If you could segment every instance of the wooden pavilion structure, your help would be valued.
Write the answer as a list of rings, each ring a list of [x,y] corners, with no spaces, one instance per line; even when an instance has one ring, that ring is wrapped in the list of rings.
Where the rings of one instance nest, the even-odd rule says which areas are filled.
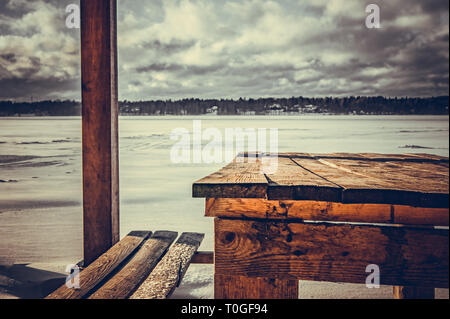
[[[167,253],[162,262],[156,265],[177,236],[170,232],[133,232],[120,241],[119,220],[118,103],[117,8],[116,0],[80,0],[81,24],[82,127],[83,169],[83,241],[84,265],[88,267],[82,272],[87,280],[81,291],[75,291],[62,287],[48,297],[53,298],[83,298],[109,275],[109,281],[90,297],[127,298],[136,293],[136,287],[154,268],[158,270],[155,276],[147,278],[148,287],[138,289],[137,297],[145,297],[150,290],[157,297],[167,297],[179,283],[190,262],[214,263],[213,253],[195,253],[203,237],[198,234],[182,235],[175,245],[176,249]],[[258,176],[263,181],[240,184],[242,173],[237,174],[239,180],[224,191],[223,186],[230,182],[216,181],[232,173],[226,171],[213,176],[205,181],[194,184],[194,197],[206,197],[206,216],[216,216],[216,234],[223,242],[216,242],[216,247],[220,253],[219,263],[216,267],[216,296],[232,298],[239,297],[268,297],[264,292],[278,285],[276,297],[295,298],[298,294],[298,279],[303,278],[301,272],[278,272],[271,268],[270,274],[282,279],[260,279],[266,275],[258,270],[265,269],[244,259],[234,264],[230,258],[240,256],[240,251],[233,249],[234,238],[256,235],[261,237],[259,233],[253,234],[250,230],[261,225],[264,232],[265,223],[255,222],[255,227],[250,227],[253,222],[241,221],[236,224],[234,213],[242,208],[241,217],[260,218],[260,211],[252,211],[256,204],[264,209],[266,194],[255,204],[245,199],[245,205],[232,205],[234,209],[224,209],[219,204],[223,202],[227,205],[234,202],[228,198],[254,198],[262,196],[242,196],[242,191],[246,194],[275,185],[273,194],[280,190],[276,182]],[[166,266],[179,275],[172,281],[170,290],[161,293],[161,285],[154,287],[165,276]],[[434,297],[429,287],[423,290],[418,288],[411,290],[415,297]],[[283,183],[296,190],[291,173],[285,171]],[[303,265],[297,259],[306,253],[299,253],[298,248],[288,260]],[[406,288],[397,287],[396,298],[408,297]],[[248,233],[236,229],[232,228],[234,224],[250,226]],[[178,265],[174,260],[183,254],[188,257]],[[441,280],[448,288],[448,259],[446,277]],[[252,178],[256,175],[244,169],[244,173]],[[437,239],[440,243],[443,237],[448,239],[448,232]],[[440,256],[449,254],[447,245]],[[230,271],[242,276],[237,280]],[[307,193],[317,195],[312,187]],[[254,265],[255,269],[247,269],[246,265]],[[448,226],[448,205],[445,219]],[[155,262],[148,263],[148,258],[153,258]],[[278,202],[268,203],[276,207]],[[287,198],[281,197],[273,199],[283,200]],[[299,208],[302,213],[311,214]],[[239,285],[247,285],[236,290]],[[284,248],[287,243],[280,242]],[[278,225],[277,220],[271,222]]]

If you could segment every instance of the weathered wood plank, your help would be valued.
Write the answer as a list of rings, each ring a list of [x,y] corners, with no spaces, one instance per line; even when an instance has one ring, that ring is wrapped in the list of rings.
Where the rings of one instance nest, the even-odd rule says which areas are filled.
[[[47,299],[81,299],[92,291],[97,285],[122,264],[123,261],[132,254],[151,233],[147,231],[136,231],[129,234],[83,270],[79,275],[80,288],[78,289],[69,288],[64,285],[48,296]]]
[[[205,216],[212,217],[246,218],[275,219],[287,220],[298,219],[320,221],[364,222],[373,223],[392,223],[392,209],[391,205],[376,204],[345,204],[329,202],[311,201],[293,201],[287,200],[281,201],[258,199],[231,199],[217,198],[215,199],[206,199],[206,203]],[[433,216],[430,212],[429,216]]]
[[[409,153],[403,155],[407,155],[411,157],[415,157],[420,159],[422,161],[427,161],[427,160],[444,162],[448,164],[449,162],[449,161],[448,157],[441,156],[433,154],[417,153]]]
[[[348,189],[344,189],[342,203],[365,203],[382,204],[384,203],[396,205],[401,205],[417,207],[436,208],[449,208],[449,194],[426,193],[387,189],[375,189],[377,188],[367,189],[350,188]]]
[[[210,183],[228,183],[235,184],[233,183],[244,184],[249,184],[268,183],[262,172],[262,163],[260,159],[251,157],[251,158],[236,157],[233,161],[220,170],[204,178],[200,179],[197,183],[203,183],[201,182]]]
[[[267,195],[268,199],[296,199],[301,200],[305,199],[314,200],[319,200],[340,201],[342,194],[342,188],[301,167],[289,158],[279,157],[277,160],[277,170],[272,174],[267,174],[266,177],[269,182],[268,193]]]
[[[416,225],[444,226],[449,226],[449,208],[434,208],[412,207],[408,206],[394,205],[393,207],[394,217],[393,224]]]
[[[316,175],[302,168],[289,158],[279,157],[278,160],[277,170],[271,174],[267,174],[267,176],[271,185],[288,186],[295,186],[299,185],[312,186],[321,186],[336,187],[336,185],[331,183]]]
[[[388,154],[366,153],[294,153],[280,153],[279,156],[284,157],[296,158],[315,159],[337,159],[358,160],[362,160],[374,162],[396,161],[400,161],[404,163],[411,162],[434,163],[449,163],[448,157],[446,157],[430,154]]]
[[[426,208],[406,206],[382,204],[346,204],[329,202],[311,201],[274,201],[261,199],[229,198],[207,198],[205,208],[205,216],[210,217],[222,217],[246,219],[246,218],[291,220],[296,219],[319,221],[330,221],[353,222],[416,225],[445,226],[449,226],[449,208]]]
[[[298,153],[294,152],[292,153],[282,153],[279,155],[283,156],[287,156],[291,158],[300,158],[311,159],[330,158],[336,158],[357,159],[364,159],[365,157],[357,153]]]
[[[402,205],[435,208],[448,208],[449,197],[448,176],[448,159],[435,156],[420,156],[405,154],[352,154],[342,153],[330,154],[280,153],[278,161],[278,170],[274,173],[261,174],[261,164],[257,162],[240,164],[236,161],[228,165],[223,169],[193,184],[193,197],[226,198],[262,198],[272,200],[310,200],[358,204],[362,203]],[[254,158],[245,153],[236,158],[247,161]]]
[[[352,188],[371,189],[377,189],[390,188],[391,184],[381,179],[377,178],[373,179],[372,177],[365,174],[357,174],[350,170],[343,167],[339,167],[331,163],[332,159],[320,159],[292,158],[296,163],[302,167],[317,174],[325,179],[330,180],[334,183],[346,189]],[[370,162],[364,162],[367,167],[369,167],[374,164]]]
[[[359,283],[364,284],[367,276],[366,267],[371,264],[379,265],[381,274],[380,284],[393,285],[448,288],[449,257],[448,250],[448,230],[437,229],[338,224],[264,222],[220,219],[215,218],[215,269],[217,274],[237,276],[262,277],[293,280],[308,280]]]
[[[447,177],[449,174],[449,164],[442,162],[434,163],[412,162],[394,162],[389,162],[390,165],[400,167],[405,170],[411,175],[408,176],[414,176],[414,171],[418,171],[422,173],[423,172],[429,174],[436,175],[436,178],[442,178],[442,176]]]
[[[390,161],[394,160],[406,162],[448,162],[449,159],[446,157],[436,155],[428,154],[389,154],[367,153],[360,153],[360,155],[366,158],[371,161]]]
[[[395,286],[394,285],[393,290],[394,299],[434,299],[435,297],[435,289],[431,287],[411,287]]]
[[[428,163],[391,161],[381,162],[371,162],[369,166],[362,161],[357,161],[335,160],[334,163],[341,168],[346,167],[350,169],[352,174],[362,175],[363,174],[374,180],[378,179],[383,181],[388,184],[385,188],[385,193],[389,201],[394,204],[396,203],[414,206],[429,207],[448,207],[448,195],[449,191],[448,172],[448,164],[442,163]],[[344,191],[344,200],[349,197],[349,190]],[[358,195],[358,191],[351,191]],[[395,190],[394,192],[389,190]]]
[[[166,299],[171,295],[176,287],[180,284],[183,277],[188,268],[192,258],[200,245],[204,237],[204,234],[194,233],[183,233],[174,245],[170,249],[150,274],[135,292],[131,295],[130,299]]]
[[[257,158],[249,158],[237,157],[235,160],[220,170],[208,176],[197,181],[193,185],[193,197],[216,197],[215,194],[219,197],[247,197],[254,198],[265,197],[268,183],[267,180],[262,172],[262,162]]]
[[[117,56],[116,33],[116,0],[100,1],[80,0],[81,18],[81,67],[82,89],[82,140],[83,162],[83,192],[84,262],[89,264],[119,240],[119,199],[118,166],[118,113],[117,90]]]
[[[350,176],[354,175],[367,177],[373,180],[381,180],[386,186],[392,189],[403,190],[413,190],[426,193],[448,193],[449,188],[448,175],[448,168],[446,164],[422,163],[409,163],[395,161],[381,162],[372,162],[351,160],[341,160],[331,159],[326,161],[322,160],[323,163],[331,167],[348,172]],[[354,178],[357,183],[359,179]]]
[[[298,299],[299,293],[298,280],[285,280],[256,277],[232,276],[215,274],[214,281],[214,298],[217,299]]]
[[[368,162],[368,161],[321,159],[317,160],[301,158],[294,158],[293,160],[303,167],[344,188],[342,196],[342,202],[347,203],[366,203],[393,204],[426,207],[441,208],[448,208],[448,180],[446,183],[442,175],[438,177],[430,175],[427,176],[422,170],[422,179],[414,181],[414,178],[401,172],[407,171],[407,169],[402,169],[400,165],[393,165],[389,166],[389,162]],[[425,185],[434,185],[428,187]],[[410,174],[414,174],[413,170]]]
[[[124,299],[131,295],[142,281],[147,277],[157,264],[172,243],[178,235],[178,232],[158,231],[145,241],[135,255],[129,260],[125,266],[89,297],[89,299]]]
[[[238,184],[226,183],[222,184],[216,183],[218,184],[210,183],[212,184],[204,183],[194,183],[193,186],[193,197],[196,198],[214,197],[233,198],[265,198],[267,195],[267,184],[259,183],[261,184]]]

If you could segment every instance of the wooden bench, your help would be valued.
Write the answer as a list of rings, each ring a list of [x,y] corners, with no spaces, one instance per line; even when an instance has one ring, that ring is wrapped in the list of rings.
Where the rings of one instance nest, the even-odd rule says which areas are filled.
[[[65,284],[45,298],[48,299],[164,299],[169,297],[180,283],[191,262],[204,263],[213,263],[213,253],[196,253],[205,235],[197,233],[183,233],[173,245],[172,244],[178,236],[178,232],[166,231],[157,231],[153,233],[149,231],[133,231],[121,240],[79,273],[79,288],[70,288]]]

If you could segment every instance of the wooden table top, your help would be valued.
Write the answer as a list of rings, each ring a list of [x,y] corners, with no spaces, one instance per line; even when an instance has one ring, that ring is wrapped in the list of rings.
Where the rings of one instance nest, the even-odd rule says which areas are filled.
[[[260,158],[251,157],[247,154],[241,154],[232,162],[220,170],[193,183],[193,197],[216,198],[260,198],[272,200],[308,200],[347,203],[367,203],[405,205],[418,207],[449,208],[449,158],[427,154],[401,154],[347,153],[321,154],[297,153],[279,153],[276,171],[265,174],[261,168],[263,164]]]

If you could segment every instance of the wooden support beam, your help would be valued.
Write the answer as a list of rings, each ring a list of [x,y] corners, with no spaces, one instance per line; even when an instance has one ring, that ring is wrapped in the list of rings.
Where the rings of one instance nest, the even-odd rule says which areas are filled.
[[[118,149],[118,114],[117,69],[116,0],[80,0],[81,20],[81,66],[82,88],[82,134],[83,166],[83,212],[84,234],[84,262],[88,265],[119,240],[119,216]]]
[[[288,220],[298,219],[320,221],[330,221],[351,222],[372,223],[395,224],[445,226],[449,225],[449,208],[426,208],[405,206],[384,204],[346,204],[329,202],[311,201],[272,200],[245,198],[207,198],[205,208],[205,216],[212,217],[221,217],[245,219],[246,218]]]
[[[393,205],[393,209],[394,217],[393,223],[397,224],[414,225],[444,226],[449,226],[449,208],[430,208],[414,207],[397,205]]]
[[[391,285],[448,288],[449,265],[448,230],[440,229],[416,228],[389,226],[376,226],[321,223],[291,223],[285,222],[232,220],[215,218],[215,273],[220,275],[262,277],[291,280],[307,280],[354,283],[365,284],[367,276],[366,267],[372,264],[378,265],[380,270],[380,284]]]
[[[305,220],[324,221],[359,222],[380,223],[391,223],[391,205],[361,204],[347,204],[327,202],[310,201],[274,200],[239,198],[210,198],[206,200],[205,216],[212,217],[224,217],[245,219],[246,218],[285,220],[301,219]]]

